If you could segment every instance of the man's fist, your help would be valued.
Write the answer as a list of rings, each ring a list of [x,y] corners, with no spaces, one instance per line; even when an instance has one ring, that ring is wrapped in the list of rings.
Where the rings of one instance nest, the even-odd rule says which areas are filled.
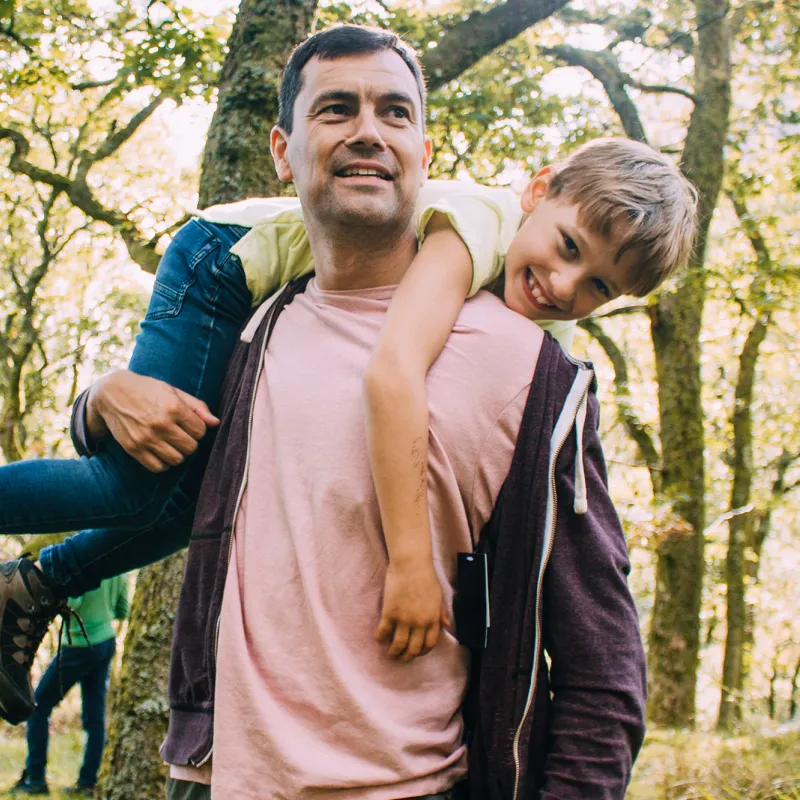
[[[205,403],[161,381],[124,370],[118,370],[101,379],[90,388],[86,406],[86,422],[89,430],[96,439],[108,434],[114,437],[128,454],[152,472],[161,472],[180,463],[195,451],[207,428],[218,425],[218,420],[209,410]]]

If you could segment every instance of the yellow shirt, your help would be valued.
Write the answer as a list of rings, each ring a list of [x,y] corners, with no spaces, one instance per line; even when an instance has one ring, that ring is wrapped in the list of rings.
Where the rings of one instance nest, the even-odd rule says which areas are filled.
[[[199,213],[202,218],[212,223],[241,225],[251,229],[230,250],[240,258],[254,305],[258,305],[293,279],[313,270],[313,261],[299,200],[293,197],[253,198],[234,203],[210,207]],[[491,283],[502,273],[506,252],[521,223],[522,213],[517,195],[509,189],[483,186],[472,182],[431,180],[420,191],[415,222],[418,240],[423,241],[426,227],[433,213],[445,213],[469,249],[473,264],[473,277],[469,296]],[[537,323],[551,333],[567,351],[571,346],[576,323],[552,320]]]

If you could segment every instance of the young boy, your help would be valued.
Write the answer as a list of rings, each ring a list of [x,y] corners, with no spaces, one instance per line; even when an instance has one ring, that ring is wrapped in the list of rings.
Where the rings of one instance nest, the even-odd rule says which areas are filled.
[[[542,169],[529,183],[516,210],[512,193],[457,183],[432,183],[420,206],[420,252],[398,288],[363,383],[368,444],[389,559],[378,639],[390,639],[388,655],[408,660],[434,647],[446,617],[440,583],[433,565],[427,503],[427,406],[424,377],[444,346],[465,298],[491,283],[511,309],[554,331],[568,347],[573,323],[620,294],[644,295],[655,288],[686,260],[693,239],[695,199],[692,188],[673,165],[645,145],[622,139],[602,139],[584,146],[559,165]],[[100,455],[79,461],[32,461],[0,468],[0,531],[7,533],[63,530],[85,525],[116,526],[122,530],[87,531],[41,553],[41,573],[26,559],[0,566],[0,642],[0,715],[15,723],[31,713],[29,662],[64,597],[90,590],[104,578],[150,563],[186,545],[202,461],[158,474],[136,464],[110,439]],[[140,456],[154,470],[181,461],[215,419],[205,404],[214,410],[227,361],[252,302],[256,305],[290,280],[313,269],[297,201],[277,199],[212,208],[180,232],[162,260],[149,309],[131,361],[131,370],[174,384],[197,413],[197,424],[165,433],[171,448]],[[171,265],[182,252],[214,253],[224,235],[236,242],[230,250],[240,259],[183,261],[179,276]],[[78,425],[93,400],[86,392],[75,408]],[[207,237],[207,247],[181,240],[190,235]],[[147,529],[164,511],[173,522]],[[22,621],[13,604],[31,609]]]

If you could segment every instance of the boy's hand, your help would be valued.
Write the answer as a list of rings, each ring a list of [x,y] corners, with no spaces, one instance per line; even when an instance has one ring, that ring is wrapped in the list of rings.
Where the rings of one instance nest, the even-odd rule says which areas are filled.
[[[159,380],[133,373],[127,370],[119,370],[103,378],[91,387],[86,409],[87,425],[92,432],[105,428],[133,458],[152,472],[161,472],[184,461],[186,457],[195,451],[208,426],[215,426],[219,422],[203,402]]]
[[[392,640],[387,653],[390,657],[408,662],[418,656],[427,654],[437,643],[442,626],[450,623],[444,606],[441,586],[432,565],[428,563],[398,566],[390,562],[385,582],[382,615],[376,634],[377,641]]]

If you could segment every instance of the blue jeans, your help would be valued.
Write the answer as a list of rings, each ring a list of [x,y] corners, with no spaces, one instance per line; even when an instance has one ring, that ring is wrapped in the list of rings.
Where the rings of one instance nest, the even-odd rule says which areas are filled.
[[[105,708],[109,669],[115,650],[115,640],[112,638],[91,647],[62,647],[60,677],[56,658],[52,660],[35,690],[36,709],[27,722],[27,735],[28,755],[25,770],[30,781],[39,783],[45,779],[49,733],[49,718],[52,711],[61,701],[74,684],[80,683],[82,695],[82,723],[87,736],[83,762],[79,774],[78,783],[83,786],[94,786],[101,761],[105,738]]]
[[[113,439],[109,439],[99,455],[70,460],[43,459],[20,462],[0,468],[0,533],[47,533],[94,527],[41,552],[42,570],[73,597],[97,587],[103,579],[156,561],[186,546],[208,447],[201,446],[191,458],[163,473],[151,473],[126,454]],[[251,298],[240,261],[229,250],[248,229],[193,220],[180,230],[164,254],[157,272],[152,297],[129,366],[132,371],[160,379],[206,402],[215,413],[227,365],[239,333],[250,312]]]

